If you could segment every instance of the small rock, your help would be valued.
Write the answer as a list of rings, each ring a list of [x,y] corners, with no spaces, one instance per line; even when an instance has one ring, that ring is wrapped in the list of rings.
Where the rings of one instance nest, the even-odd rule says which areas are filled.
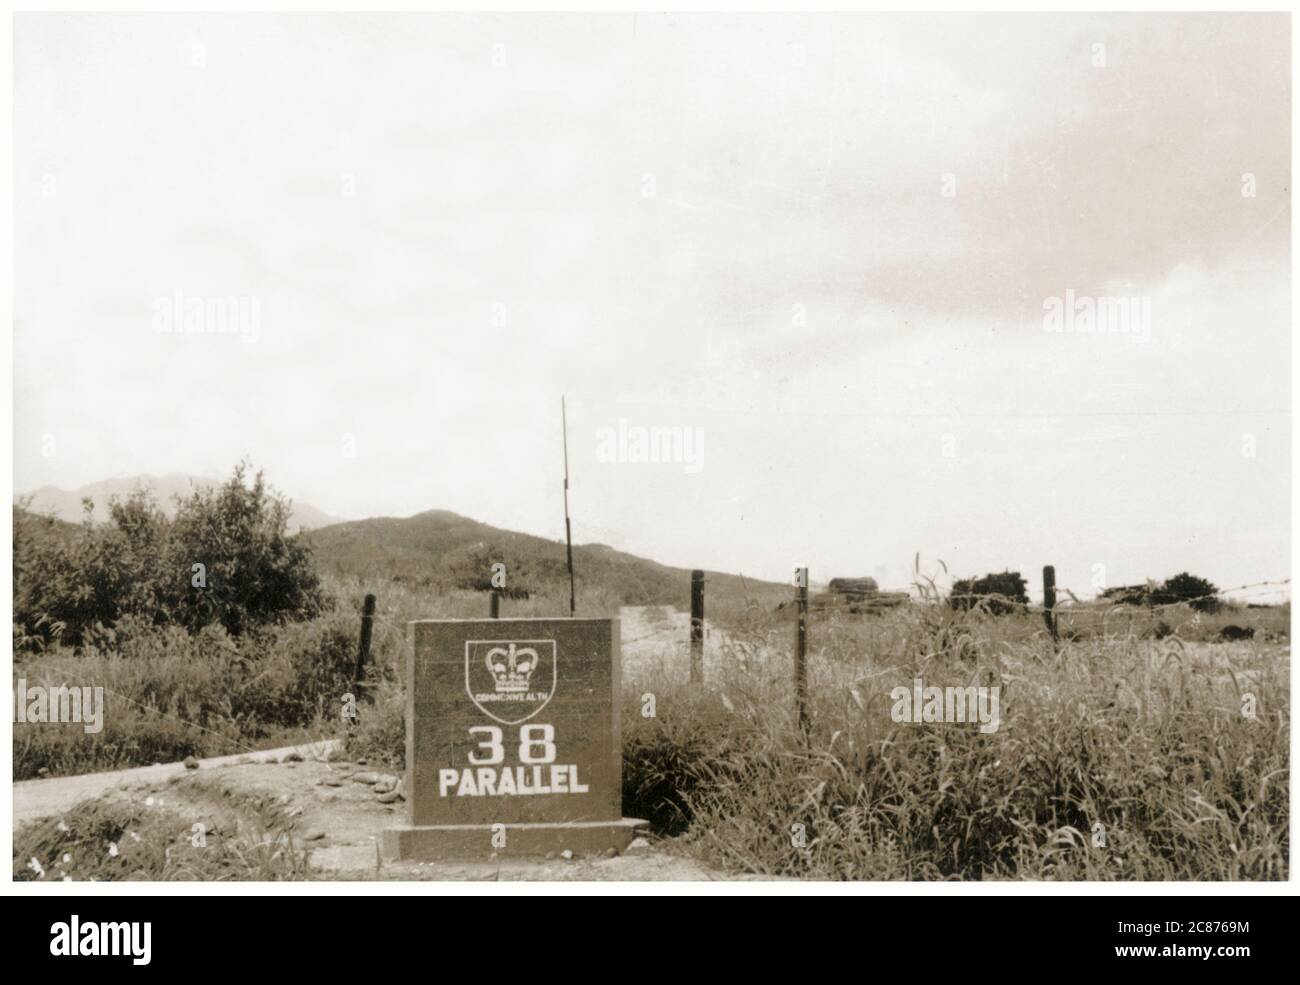
[[[311,829],[302,836],[302,840],[307,841],[315,841],[323,839],[325,836],[325,831],[318,829]]]
[[[358,758],[355,762],[359,765],[368,765],[368,760],[365,758]]]
[[[606,849],[603,855],[606,858],[617,858],[619,855],[618,849],[611,847]]]
[[[296,768],[297,764],[295,763],[287,763],[285,768]]]
[[[390,804],[395,802],[400,798],[395,789],[381,794],[378,798],[379,802],[385,804]]]
[[[342,780],[332,776],[328,776],[319,781],[319,785],[334,787],[339,787],[343,785]]]
[[[560,857],[566,860],[572,860],[574,856],[573,850],[566,849],[560,853]]]
[[[636,837],[630,844],[627,850],[627,854],[649,851],[651,846],[648,840],[643,837]]]
[[[336,802],[338,798],[336,794],[332,793],[323,793],[320,798],[321,802],[326,803],[332,803]]]
[[[198,769],[200,765],[199,760],[193,756],[188,756],[183,760],[183,764],[186,769]]]
[[[369,785],[373,785],[379,782],[382,778],[382,774],[375,772],[370,772],[365,771],[352,774],[350,779],[356,782]]]
[[[292,763],[303,762],[303,756],[296,751],[291,751],[282,758],[281,762],[288,763]]]

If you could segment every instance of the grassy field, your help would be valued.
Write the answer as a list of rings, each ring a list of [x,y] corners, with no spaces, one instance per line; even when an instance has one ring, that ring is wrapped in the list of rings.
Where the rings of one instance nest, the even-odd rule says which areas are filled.
[[[810,628],[810,728],[806,737],[796,725],[791,683],[793,616],[753,606],[721,611],[725,628],[723,671],[702,690],[679,679],[624,678],[624,813],[650,819],[656,832],[717,868],[776,876],[829,879],[1278,880],[1288,873],[1289,646],[1279,642],[1193,643],[1171,635],[1156,639],[1137,622],[1130,633],[1065,641],[1055,654],[1037,616],[997,617],[914,603],[868,618],[835,611],[814,614]],[[891,718],[890,690],[919,678],[938,685],[996,684],[1002,692],[998,731],[983,735],[972,724],[901,724]],[[400,765],[403,749],[402,693],[385,683],[353,739],[352,749]],[[1247,610],[1271,625],[1285,625],[1278,610]],[[655,717],[641,715],[644,694],[656,695]],[[1160,616],[1191,623],[1191,611]]]
[[[830,596],[816,597],[809,620],[809,728],[796,725],[792,681],[794,617],[786,587],[718,577],[709,580],[708,613],[721,658],[703,689],[660,674],[624,675],[624,814],[651,819],[656,833],[715,867],[765,875],[832,879],[1277,880],[1288,872],[1289,606],[1198,612],[1188,607],[1062,606],[1060,648],[1054,651],[1039,614],[995,615],[945,606],[930,586],[908,604],[859,615]],[[347,735],[351,754],[400,767],[404,748],[402,669],[409,652],[409,619],[487,616],[488,595],[465,575],[504,550],[515,561],[527,592],[503,601],[503,616],[541,616],[567,612],[567,579],[555,575],[562,546],[533,537],[496,544],[476,523],[426,514],[412,520],[452,556],[443,574],[411,552],[398,573],[374,571],[364,531],[337,530],[318,545],[328,607],[309,621],[261,626],[236,636],[213,624],[197,632],[126,618],[76,648],[54,645],[16,657],[14,676],[28,683],[104,686],[106,709],[103,733],[87,736],[79,726],[14,726],[14,774],[18,781],[222,754]],[[687,601],[689,574],[593,547],[603,561],[579,580],[579,615],[615,615],[620,606]],[[961,723],[895,721],[891,692],[920,678],[930,686],[999,688],[1001,713],[995,731]],[[349,729],[342,717],[342,697],[351,690],[361,603],[368,591],[378,597],[372,655],[358,721]],[[72,819],[100,834],[136,823],[92,804]],[[273,854],[248,870],[302,877],[292,854]],[[49,830],[27,831],[14,850],[39,855]],[[1253,638],[1223,643],[1233,626],[1254,630]],[[654,717],[640,713],[647,692],[656,696]],[[218,866],[239,868],[239,851]],[[678,632],[664,645],[686,646]]]
[[[791,683],[791,613],[719,604],[722,669],[703,689],[653,675],[625,680],[624,811],[650,819],[657,834],[718,869],[776,876],[831,879],[1277,880],[1288,874],[1288,645],[1256,641],[1216,644],[1136,633],[1064,642],[1055,655],[1037,618],[994,617],[916,603],[864,618],[833,610],[814,613],[810,626],[810,728],[806,737],[796,726]],[[198,643],[189,643],[187,688],[158,689],[168,657],[128,653],[90,657],[117,687],[158,709],[133,723],[141,744],[115,747],[123,765],[170,742],[196,752],[226,752],[255,738],[235,728],[227,685],[209,675],[218,660]],[[349,752],[400,767],[404,745],[403,698],[398,675],[406,650],[405,619],[431,615],[427,599],[389,590],[378,612],[370,702],[363,702]],[[891,719],[889,691],[918,677],[937,684],[997,683],[1002,692],[999,729],[985,735],[969,724],[902,724]],[[301,878],[305,872],[289,848],[233,846],[214,858],[218,878],[247,861],[247,877]],[[97,859],[96,878],[169,877],[183,872],[184,845],[179,853],[141,854],[135,869],[113,858]],[[121,838],[137,821],[91,804],[68,822],[88,828],[87,843]],[[69,751],[58,761],[47,747],[15,746],[16,762],[105,765]],[[47,824],[27,832],[15,848],[18,863],[37,855],[53,835]],[[470,593],[441,603],[437,615],[479,615],[482,595]],[[314,737],[344,733],[322,706],[304,732]],[[176,727],[166,710],[209,718],[210,734]],[[366,588],[337,585],[345,613]],[[284,685],[292,681],[292,648],[281,642]],[[536,597],[519,609],[553,613],[555,601]],[[69,747],[111,748],[69,731]],[[642,695],[656,694],[656,716],[642,717]],[[319,643],[322,626],[298,628]],[[334,616],[343,635],[353,614]]]
[[[1116,635],[1067,643],[1054,655],[1039,622],[1027,617],[996,618],[913,605],[881,618],[823,617],[810,628],[811,726],[806,739],[795,724],[790,679],[790,626],[759,618],[737,628],[726,672],[707,692],[693,692],[676,682],[642,682],[658,694],[656,719],[642,719],[629,701],[625,742],[628,810],[641,810],[709,863],[752,873],[832,879],[1283,880],[1288,870],[1289,648],[1252,642],[1220,645]],[[1001,690],[1001,721],[996,733],[982,734],[972,724],[912,724],[893,721],[889,691],[918,677],[937,685],[997,684]]]

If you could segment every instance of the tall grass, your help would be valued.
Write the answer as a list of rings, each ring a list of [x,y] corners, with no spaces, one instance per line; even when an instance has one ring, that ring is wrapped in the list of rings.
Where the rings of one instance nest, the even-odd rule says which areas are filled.
[[[104,688],[103,731],[87,734],[79,724],[15,724],[13,764],[15,780],[123,768],[197,756],[223,755],[318,737],[333,730],[355,666],[355,627],[339,612],[308,623],[292,624],[233,637],[216,625],[191,635],[179,627],[160,627],[127,621],[119,626],[110,644],[84,647],[80,653],[61,647],[18,661],[12,673],[29,687],[59,685]]]
[[[792,688],[792,614],[742,606],[713,614],[727,621],[720,670],[703,690],[656,672],[624,680],[624,814],[650,819],[656,831],[720,868],[776,876],[832,879],[911,880],[965,879],[1104,880],[1285,879],[1288,869],[1288,775],[1289,686],[1286,648],[1255,642],[1216,646],[1137,634],[1066,641],[1053,653],[1041,620],[953,610],[930,599],[867,618],[832,609],[813,614],[809,671],[811,727],[806,737],[795,725]],[[1001,688],[1000,726],[992,735],[965,724],[907,724],[893,721],[889,692],[918,678],[940,686],[978,683]],[[386,685],[362,714],[351,749],[401,766],[404,732],[401,687]],[[645,694],[655,695],[655,716],[643,716]],[[1254,701],[1254,718],[1243,715],[1243,697]]]
[[[395,730],[390,716],[401,713],[401,699],[390,697],[401,681],[410,650],[408,621],[426,618],[486,618],[488,594],[470,590],[431,592],[401,585],[336,578],[324,582],[333,605],[310,621],[255,628],[237,637],[214,624],[192,634],[178,626],[159,626],[129,615],[78,648],[54,645],[39,653],[18,654],[12,679],[25,679],[27,685],[104,687],[105,723],[100,733],[87,734],[80,725],[14,724],[14,779],[19,780],[118,769],[197,757],[218,756],[350,734],[381,747]],[[350,724],[343,719],[343,698],[353,691],[362,601],[372,591],[378,600],[364,687],[369,700],[360,703],[358,721]],[[546,594],[501,603],[504,616],[545,616],[567,611],[567,597]],[[616,615],[618,600],[595,589],[585,594],[582,614]]]
[[[837,879],[1284,879],[1288,871],[1289,685],[1285,624],[1278,610],[1235,610],[1199,616],[1183,608],[1062,614],[1064,641],[1054,653],[1040,618],[953,610],[923,584],[920,600],[872,616],[817,604],[810,620],[810,729],[806,735],[795,725],[791,680],[793,613],[733,596],[710,600],[710,616],[724,656],[704,689],[661,675],[624,681],[624,807],[711,864],[759,874]],[[234,638],[215,628],[191,636],[174,629],[123,624],[112,639],[76,655],[60,648],[19,661],[14,674],[38,682],[108,687],[105,732],[89,737],[76,727],[15,726],[14,776],[84,772],[281,743],[290,736],[348,735],[351,752],[400,766],[404,748],[402,673],[411,651],[407,622],[420,618],[485,617],[487,594],[335,579],[326,588],[338,602],[318,619]],[[978,684],[1000,687],[1001,725],[990,735],[967,724],[907,724],[892,720],[890,690],[919,678],[938,686]],[[346,725],[337,711],[351,686],[361,602],[368,590],[379,596],[370,665],[358,720]],[[546,616],[567,611],[567,593],[503,602],[505,616]],[[618,598],[587,590],[579,615],[616,615]],[[1229,623],[1259,626],[1254,642],[1209,645]],[[655,716],[642,716],[645,693],[655,694]]]
[[[832,879],[1284,879],[1288,868],[1288,763],[1289,695],[1286,648],[1250,643],[1219,647],[1129,637],[1069,642],[1055,656],[1032,619],[1000,618],[918,603],[876,618],[824,613],[815,621],[810,657],[811,727],[806,739],[793,722],[788,623],[750,610],[735,621],[722,674],[705,694],[681,683],[629,682],[630,688],[658,687],[656,718],[642,718],[631,705],[625,715],[625,809],[648,815],[708,862],[753,873]],[[994,734],[981,734],[972,724],[902,724],[891,719],[889,691],[918,677],[937,685],[995,684],[1001,688],[1001,725]],[[1255,717],[1243,716],[1243,695],[1254,699]]]
[[[198,839],[191,821],[168,809],[120,800],[97,799],[79,805],[61,817],[25,826],[14,834],[14,878],[19,881],[199,881],[232,880],[278,881],[311,878],[306,852],[295,844],[287,826],[275,820],[246,832],[228,836],[219,831],[206,832]]]

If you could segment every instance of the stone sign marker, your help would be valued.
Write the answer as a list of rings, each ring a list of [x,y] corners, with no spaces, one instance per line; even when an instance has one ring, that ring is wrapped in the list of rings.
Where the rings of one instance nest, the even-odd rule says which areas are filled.
[[[407,668],[406,745],[407,825],[384,830],[383,854],[393,860],[548,854],[568,849],[579,855],[626,848],[642,821],[622,818],[619,635],[617,619],[547,619],[427,620],[413,622],[414,649]]]

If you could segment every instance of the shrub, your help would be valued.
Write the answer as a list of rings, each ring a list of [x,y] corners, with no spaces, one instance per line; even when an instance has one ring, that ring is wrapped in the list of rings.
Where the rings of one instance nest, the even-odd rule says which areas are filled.
[[[1216,612],[1221,604],[1217,596],[1218,588],[1206,579],[1183,572],[1164,581],[1154,593],[1153,604],[1166,605],[1185,603],[1199,612]]]
[[[196,490],[189,499],[179,502],[170,537],[166,579],[178,588],[173,619],[193,630],[217,621],[236,636],[252,625],[310,619],[323,609],[324,600],[308,547],[301,539],[287,535],[289,503],[266,487],[262,472],[257,472],[250,485],[245,482],[247,466],[241,462],[229,480],[218,489]],[[205,587],[195,588],[195,565],[202,565]]]
[[[373,763],[386,765],[399,770],[405,768],[405,698],[403,690],[391,682],[382,682],[370,696],[373,700],[357,703],[357,720],[349,730],[345,747],[348,755],[354,758],[364,758]]]
[[[77,527],[15,509],[15,549],[14,634],[16,648],[31,652],[59,642],[78,647],[111,637],[114,627],[128,615],[156,625],[176,624],[193,633],[216,623],[237,637],[255,627],[313,618],[325,608],[325,598],[305,541],[287,534],[289,503],[266,486],[261,472],[247,482],[247,465],[240,463],[222,487],[197,491],[177,504],[176,516],[170,521],[144,489],[109,504],[109,521],[96,526],[87,500],[85,520]]]
[[[953,608],[963,609],[982,608],[993,614],[1002,615],[1023,611],[1029,600],[1026,591],[1026,580],[1017,572],[1008,571],[998,574],[989,574],[973,579],[959,579],[954,582],[949,601]]]

